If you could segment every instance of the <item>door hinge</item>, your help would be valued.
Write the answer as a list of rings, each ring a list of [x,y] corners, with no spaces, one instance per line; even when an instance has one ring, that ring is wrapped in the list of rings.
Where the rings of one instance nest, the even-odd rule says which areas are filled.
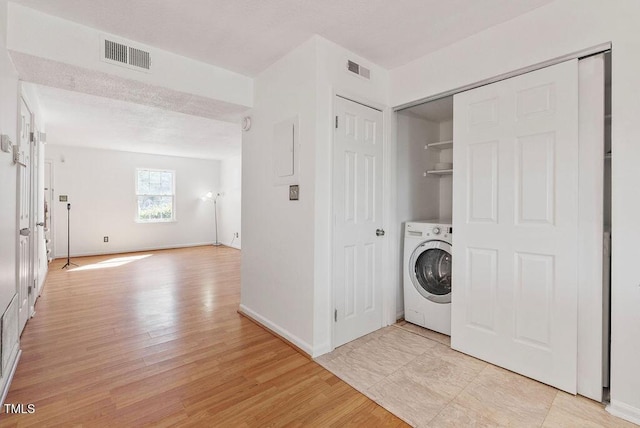
[[[32,286],[29,286],[28,289],[28,294],[29,296],[32,292]]]
[[[338,129],[338,116],[336,116],[335,119],[335,128]]]
[[[337,318],[338,312],[336,308],[334,311],[334,322],[337,322]]]

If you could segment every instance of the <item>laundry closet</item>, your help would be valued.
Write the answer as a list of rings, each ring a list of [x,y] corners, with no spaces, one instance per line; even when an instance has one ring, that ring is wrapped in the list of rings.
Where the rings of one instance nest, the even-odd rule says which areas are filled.
[[[397,218],[400,223],[416,220],[435,219],[451,219],[452,214],[453,130],[453,95],[402,110],[397,112],[397,184],[396,188],[397,206]]]
[[[436,219],[452,223],[452,348],[568,391],[601,400],[609,378],[609,233],[611,221],[610,52],[576,58],[506,76],[449,95],[396,110],[396,219],[399,274],[398,303],[406,299],[401,283],[406,282],[405,223],[420,220]]]

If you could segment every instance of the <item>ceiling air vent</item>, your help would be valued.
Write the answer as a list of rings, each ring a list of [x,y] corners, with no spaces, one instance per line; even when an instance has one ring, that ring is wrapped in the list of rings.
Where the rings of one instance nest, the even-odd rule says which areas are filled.
[[[349,71],[369,80],[370,78],[370,70],[348,59],[347,66],[348,71]]]
[[[149,71],[151,67],[151,56],[150,52],[124,43],[102,38],[103,47],[102,48],[102,59],[107,62],[123,66],[140,71]]]

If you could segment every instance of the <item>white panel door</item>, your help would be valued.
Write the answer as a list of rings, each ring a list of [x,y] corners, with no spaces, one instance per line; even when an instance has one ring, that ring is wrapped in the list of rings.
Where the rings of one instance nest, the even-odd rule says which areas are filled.
[[[336,113],[337,119],[334,137],[333,184],[333,282],[335,307],[333,345],[336,347],[376,330],[382,327],[381,250],[383,235],[379,236],[382,225],[382,161],[383,151],[382,112],[336,96]]]
[[[458,94],[454,98],[454,169],[453,246],[455,253],[452,275],[452,344],[453,348],[572,393],[576,392],[577,357],[578,179],[578,76],[577,59]]]
[[[29,295],[32,278],[30,237],[31,183],[30,141],[31,123],[31,114],[25,102],[21,99],[19,140],[19,153],[20,157],[17,170],[18,200],[18,257],[17,261],[18,267],[18,311],[19,331],[22,332],[30,315]]]

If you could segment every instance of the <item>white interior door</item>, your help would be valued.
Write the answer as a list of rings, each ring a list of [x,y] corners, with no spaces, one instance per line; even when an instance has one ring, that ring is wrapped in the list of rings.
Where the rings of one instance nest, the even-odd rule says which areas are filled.
[[[31,208],[30,134],[31,128],[31,114],[25,102],[21,98],[20,121],[19,161],[17,170],[18,196],[18,236],[18,288],[17,292],[18,298],[18,311],[19,331],[22,332],[30,315],[29,294],[32,279],[31,258],[32,253],[30,244],[31,236],[30,212]]]
[[[576,392],[577,357],[578,191],[578,75],[577,60],[573,60],[462,93],[454,96],[454,169],[453,246],[455,253],[452,275],[452,347],[461,351],[572,393]]]
[[[382,112],[336,96],[336,126],[334,135],[333,186],[333,282],[335,303],[333,345],[336,347],[376,330],[382,326],[381,262],[383,233],[382,228],[382,197],[383,117]]]

